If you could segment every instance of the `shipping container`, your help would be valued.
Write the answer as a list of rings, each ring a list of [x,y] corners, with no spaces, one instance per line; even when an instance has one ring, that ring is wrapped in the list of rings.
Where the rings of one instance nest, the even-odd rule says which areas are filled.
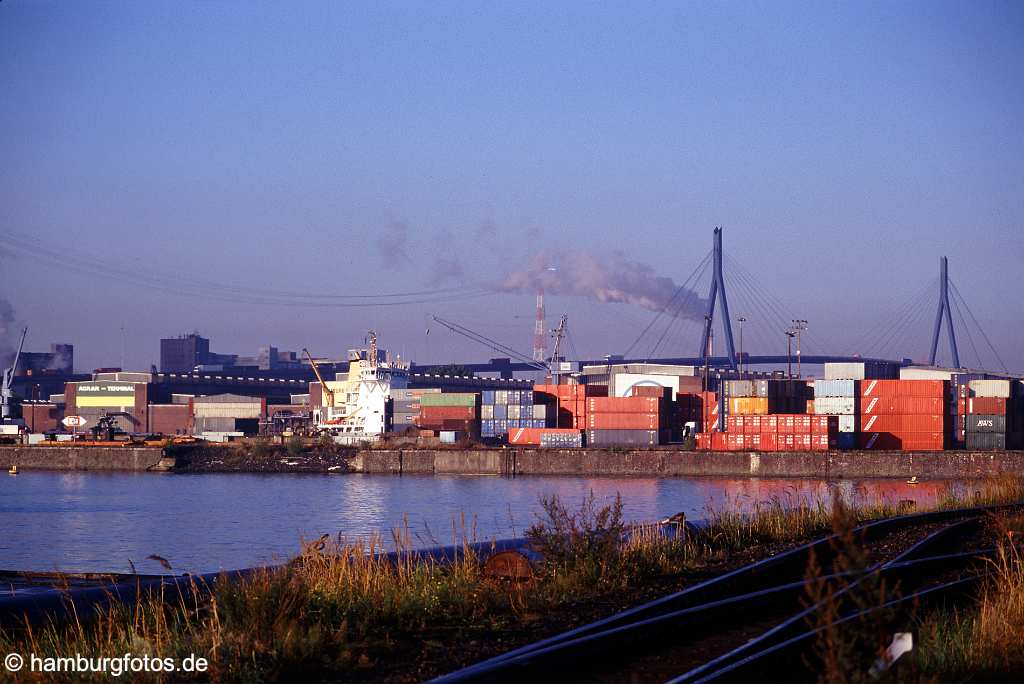
[[[588,398],[586,403],[588,413],[660,413],[662,405],[660,398],[654,397],[636,396],[632,397],[606,397]]]
[[[541,434],[539,443],[542,448],[581,448],[583,445],[583,432],[574,430],[570,432],[554,432],[546,431]]]
[[[659,413],[598,413],[590,412],[586,420],[588,429],[618,429],[657,430],[661,428],[660,417]]]
[[[477,416],[477,408],[474,406],[444,405],[446,406],[423,406],[420,411],[420,418],[426,421],[434,419],[475,419]]]
[[[587,429],[586,434],[586,444],[591,447],[612,446],[654,446],[660,443],[659,430],[606,429]]]
[[[947,425],[947,418],[943,415],[861,415],[861,433],[888,432],[900,434],[907,433],[916,433],[941,432],[945,430]]]
[[[1004,379],[979,379],[969,381],[969,388],[971,396],[978,397],[986,397],[1009,398],[1014,396],[1014,389],[1015,381]]]
[[[422,408],[433,407],[476,407],[479,402],[479,395],[475,393],[441,393],[437,394],[425,394],[420,397],[420,403]]]
[[[838,420],[838,431],[841,433],[854,433],[858,432],[859,416],[853,415],[842,414],[837,416]]]
[[[949,382],[942,380],[870,380],[861,383],[860,394],[861,398],[876,397],[886,398],[901,397],[921,397],[945,399],[950,396]]]
[[[963,400],[966,408],[962,413],[994,415],[1006,415],[1009,399],[1004,397],[986,397],[973,397]]]
[[[966,416],[966,431],[968,434],[973,433],[1007,433],[1007,417],[1004,415],[981,415],[974,414]]]
[[[853,415],[858,413],[858,401],[856,397],[850,396],[843,397],[816,397],[814,400],[814,414],[843,415]],[[843,382],[841,381],[831,381],[834,382]]]
[[[894,363],[876,362],[832,362],[824,364],[824,376],[826,380],[839,379],[852,379],[859,380],[885,378],[890,379],[899,377],[899,365]]]
[[[940,415],[946,412],[947,403],[943,398],[917,397],[871,397],[861,399],[861,415],[868,415],[882,414],[887,415]]]
[[[858,387],[857,389],[858,381],[851,379],[826,379],[822,380],[816,380],[814,384],[814,395],[815,399],[821,398],[842,397],[853,397],[857,396]],[[814,411],[818,412],[818,407],[816,403]]]
[[[730,397],[728,403],[729,409],[729,413],[735,415],[765,415],[769,413],[769,399],[765,397]]]

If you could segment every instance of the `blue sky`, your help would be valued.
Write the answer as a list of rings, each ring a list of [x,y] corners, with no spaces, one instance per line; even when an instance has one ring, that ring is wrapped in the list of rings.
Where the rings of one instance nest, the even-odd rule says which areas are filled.
[[[491,288],[540,252],[607,255],[615,250],[680,285],[710,249],[712,227],[724,225],[728,253],[786,306],[780,317],[735,293],[732,315],[748,317],[748,350],[775,352],[786,345],[777,318],[806,317],[821,349],[924,356],[935,310],[932,297],[916,326],[896,315],[937,273],[939,255],[950,255],[953,278],[1007,366],[1024,370],[1024,304],[1016,294],[1024,247],[1024,88],[1024,7],[1015,2],[739,3],[275,3],[73,3],[5,1],[0,7],[0,231],[38,240],[48,257],[8,248],[0,257],[0,293],[30,330],[31,349],[59,340],[75,343],[80,369],[119,363],[124,325],[128,366],[146,366],[157,359],[159,337],[197,329],[212,338],[215,351],[249,353],[266,343],[330,354],[360,342],[370,326],[382,333],[382,344],[427,362],[495,355],[434,327],[426,337],[426,314],[437,312],[528,352],[532,338],[533,296],[522,292],[397,307],[336,308],[217,300],[190,292],[177,294],[100,271],[68,271],[66,260],[97,257],[121,272],[159,271],[181,280],[320,295]],[[549,317],[568,312],[575,346],[583,357],[624,351],[654,314],[638,306],[549,294]],[[697,327],[680,323],[657,349],[667,354],[696,353]],[[889,318],[901,339],[848,346]],[[978,335],[978,355],[989,366],[995,362]],[[964,337],[960,354],[973,366],[975,355]]]

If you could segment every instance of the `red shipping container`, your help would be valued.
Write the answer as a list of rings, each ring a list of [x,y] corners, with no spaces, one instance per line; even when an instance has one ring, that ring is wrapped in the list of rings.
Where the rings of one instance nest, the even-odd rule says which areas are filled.
[[[945,445],[945,437],[943,432],[919,433],[904,433],[900,435],[882,432],[884,433],[861,433],[859,440],[860,448],[868,450],[904,450],[927,451],[938,451],[943,449]]]
[[[760,440],[756,439],[760,436],[753,434],[744,434],[742,440],[743,450],[756,450],[756,443]]]
[[[727,450],[727,441],[726,439],[727,433],[718,431],[710,433],[711,437],[712,450],[717,451],[723,451]]]
[[[731,415],[726,417],[726,430],[729,432],[742,434],[744,431],[744,416],[735,416]]]
[[[656,430],[660,429],[660,417],[658,413],[592,413],[587,414],[586,423],[589,429],[627,429]]]
[[[601,397],[587,398],[586,407],[589,413],[605,412],[610,413],[658,413],[661,409],[661,399],[656,397],[633,396],[635,397]]]
[[[778,436],[775,432],[763,432],[758,435],[757,449],[761,451],[778,451]]]
[[[904,415],[898,416],[878,415],[861,416],[861,432],[881,432],[902,433],[925,432],[941,432],[945,430],[946,420],[945,415]]]
[[[725,434],[726,450],[742,450],[744,447],[744,435],[740,434],[727,432]]]
[[[760,416],[761,424],[761,433],[777,433],[779,424],[778,417],[777,415],[768,415],[766,416]]]
[[[794,451],[811,451],[812,437],[810,434],[798,434],[792,436],[794,441],[793,448]]]
[[[807,400],[806,403],[805,413],[809,415],[815,414],[814,401],[812,400]]]
[[[695,434],[696,448],[699,450],[711,450],[711,445],[712,437],[711,433],[705,432]]]
[[[966,399],[967,409],[961,413],[987,415],[1006,415],[1007,411],[1007,399],[1000,397],[973,397]]]
[[[795,448],[795,436],[791,434],[778,434],[777,438],[778,448],[781,451],[793,451]]]
[[[477,407],[465,406],[421,406],[420,413],[420,418],[427,422],[434,420],[457,419],[470,420],[476,418],[477,414]]]
[[[811,416],[811,434],[816,436],[823,435],[827,435],[838,432],[838,416],[824,415]]]
[[[861,403],[861,414],[866,415],[905,415],[942,414],[945,410],[945,400],[941,398],[917,397],[873,397],[868,399],[863,399]]]
[[[514,428],[508,432],[508,440],[510,444],[525,445],[539,445],[540,443],[542,434],[577,434],[581,431],[570,429],[542,428]]]
[[[862,398],[873,397],[891,398],[896,397],[927,397],[945,399],[949,393],[949,382],[944,380],[865,380],[860,383],[860,394]]]
[[[760,434],[763,430],[762,426],[764,417],[759,415],[753,415],[749,416],[746,416],[744,422],[744,430],[745,434]]]
[[[794,416],[790,414],[777,415],[778,432],[779,434],[790,435],[794,434]]]
[[[836,438],[827,434],[815,434],[811,436],[811,451],[827,451],[835,447],[836,443]]]
[[[811,416],[797,414],[792,416],[793,434],[798,435],[810,435],[812,430],[811,422],[812,420]]]

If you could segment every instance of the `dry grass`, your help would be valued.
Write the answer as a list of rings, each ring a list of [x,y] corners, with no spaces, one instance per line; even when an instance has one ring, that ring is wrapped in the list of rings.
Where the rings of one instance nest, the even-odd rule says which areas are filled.
[[[601,601],[618,592],[704,567],[721,567],[736,553],[757,556],[816,536],[833,528],[833,508],[822,502],[789,506],[775,499],[742,513],[737,501],[710,512],[706,528],[670,538],[653,526],[630,528],[623,522],[621,500],[602,508],[590,496],[574,511],[553,498],[542,502],[543,516],[530,530],[530,536],[545,555],[534,582],[525,586],[488,580],[470,545],[474,531],[452,523],[464,544],[459,559],[443,563],[409,553],[396,563],[386,558],[384,540],[321,539],[308,545],[287,567],[260,571],[237,582],[221,578],[210,591],[141,598],[131,605],[117,604],[69,623],[27,630],[0,632],[0,651],[57,655],[120,656],[127,653],[180,658],[193,653],[211,659],[210,681],[275,681],[286,676],[318,680],[377,678],[382,670],[398,680],[414,681],[434,672],[418,670],[422,654],[448,651],[446,644],[486,641],[507,628],[528,632],[542,613],[571,613],[580,602]],[[995,644],[999,617],[1020,628],[1024,614],[1024,577],[1009,575],[1019,588],[1013,613],[1002,604],[985,618]],[[897,506],[851,506],[844,514],[853,522],[900,512]],[[406,549],[412,544],[407,531],[395,536],[391,545]],[[1020,485],[1006,486],[990,496],[1020,496]],[[63,677],[40,675],[35,680],[59,681]],[[1007,651],[1002,662],[1020,656]]]

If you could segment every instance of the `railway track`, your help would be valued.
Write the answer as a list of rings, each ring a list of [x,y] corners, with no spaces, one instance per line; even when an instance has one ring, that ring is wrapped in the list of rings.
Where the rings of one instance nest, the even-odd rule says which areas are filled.
[[[800,663],[799,653],[815,639],[807,624],[821,605],[802,605],[808,586],[804,575],[812,553],[823,570],[818,580],[840,585],[837,598],[867,582],[883,581],[908,593],[892,605],[907,607],[915,601],[933,601],[967,591],[978,581],[984,556],[996,553],[983,534],[987,514],[1020,507],[996,506],[915,514],[871,522],[855,528],[851,534],[866,552],[866,568],[850,572],[835,567],[838,536],[834,534],[611,616],[522,647],[437,678],[434,683],[517,681],[532,677],[562,677],[584,682],[679,682],[730,681],[755,675],[772,665]]]

